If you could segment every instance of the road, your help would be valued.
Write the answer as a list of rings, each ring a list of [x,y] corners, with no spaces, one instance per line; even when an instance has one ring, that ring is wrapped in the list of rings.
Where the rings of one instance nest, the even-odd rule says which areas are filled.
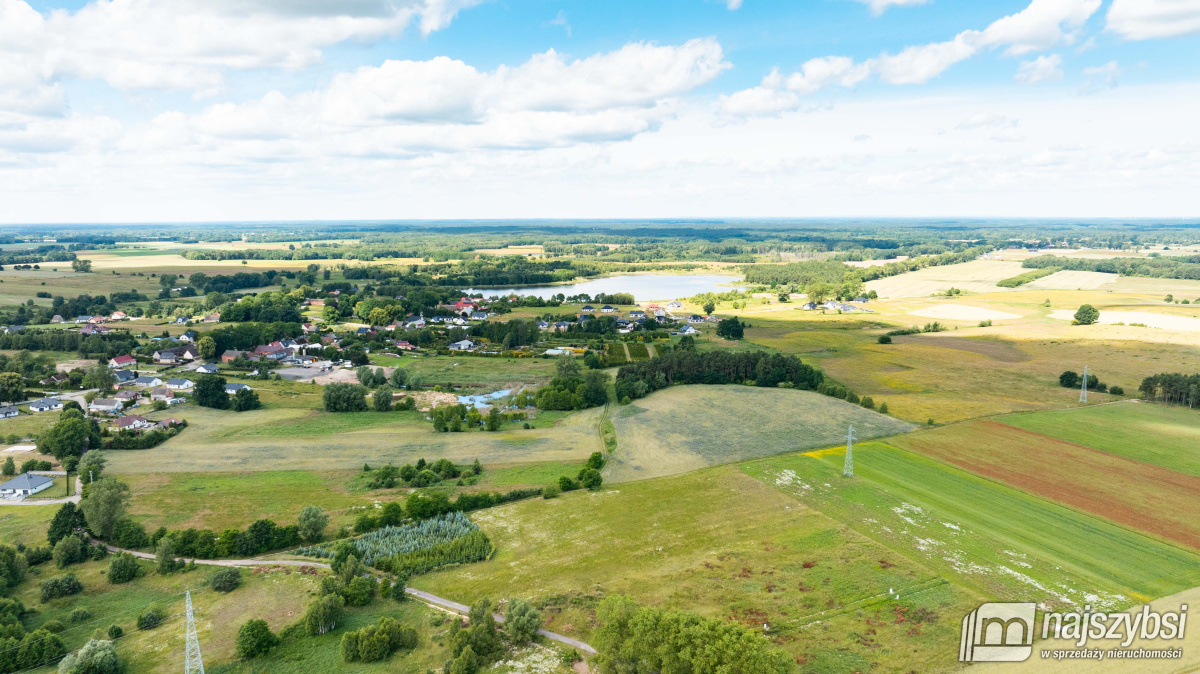
[[[46,499],[0,500],[0,506],[39,506],[63,504],[70,502],[77,504],[81,501],[82,487],[82,481],[76,478],[75,483],[76,487],[74,495],[66,498],[56,499]]]
[[[293,560],[244,559],[212,560],[195,559],[186,561],[192,561],[196,564],[229,567],[286,566],[303,566],[330,569],[330,565],[324,563]],[[415,598],[439,608],[464,615],[470,611],[468,606],[414,588],[406,587],[405,592]],[[589,654],[597,654],[596,650],[585,642],[539,628],[538,633],[546,638],[580,650]],[[126,552],[140,559],[155,560],[155,555],[148,553],[123,549],[105,544],[110,552]],[[504,623],[504,616],[500,614],[493,614],[497,622]],[[92,545],[101,544],[97,539],[91,538]]]

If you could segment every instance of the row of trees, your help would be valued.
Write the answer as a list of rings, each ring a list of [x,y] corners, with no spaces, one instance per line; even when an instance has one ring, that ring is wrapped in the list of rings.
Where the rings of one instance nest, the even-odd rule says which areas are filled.
[[[1187,375],[1180,373],[1161,373],[1145,377],[1139,387],[1139,391],[1146,400],[1165,402],[1169,404],[1186,405],[1190,408],[1200,406],[1200,374]]]
[[[770,354],[760,351],[689,351],[676,349],[657,358],[624,366],[619,370],[615,386],[617,395],[620,400],[641,398],[656,390],[675,384],[722,384],[754,382],[759,387],[774,387],[783,384],[799,389],[816,390],[824,380],[822,373],[792,355]]]

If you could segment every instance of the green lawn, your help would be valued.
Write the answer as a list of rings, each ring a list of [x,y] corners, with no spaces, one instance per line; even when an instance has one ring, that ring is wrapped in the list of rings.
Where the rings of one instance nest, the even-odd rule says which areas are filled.
[[[1200,412],[1183,407],[1141,402],[1124,403],[1066,410],[1016,414],[997,417],[997,421],[1026,430],[1195,476],[1200,476]]]
[[[938,462],[879,442],[867,442],[855,447],[855,479],[841,477],[845,451],[837,450],[771,458],[742,466],[746,472],[876,540],[988,596],[1003,601],[1036,601],[1058,606],[1091,604],[1096,610],[1123,608],[1131,604],[1171,594],[1200,584],[1200,557],[1080,512],[1063,507]]]
[[[481,597],[529,596],[544,607],[549,629],[586,640],[595,626],[592,610],[601,597],[616,593],[628,594],[644,604],[695,611],[714,618],[737,621],[757,629],[768,622],[773,637],[794,656],[801,656],[829,671],[868,668],[873,661],[886,671],[933,671],[955,667],[960,619],[980,598],[939,578],[936,574],[728,466],[670,478],[627,483],[595,492],[570,492],[555,500],[533,499],[470,514],[496,544],[498,551],[492,560],[412,578],[411,585],[467,604]],[[922,608],[935,616],[921,626],[898,619]],[[891,587],[902,593],[900,601],[885,598]]]
[[[552,359],[536,358],[489,358],[463,355],[439,356],[423,354],[415,356],[405,355],[398,358],[379,354],[371,354],[372,365],[391,367],[404,366],[410,375],[418,374],[427,388],[438,384],[444,387],[451,385],[493,390],[529,384],[540,385],[547,383],[554,375],[555,363]]]
[[[61,505],[46,505],[26,506],[9,505],[0,507],[0,542],[12,545],[23,544],[27,546],[46,545],[46,535],[49,525]]]
[[[547,463],[494,467],[489,467],[482,476],[478,484],[482,486],[508,487],[521,485],[526,486],[541,486],[557,482],[560,476],[568,476],[574,479],[583,466],[584,462],[549,462]]]

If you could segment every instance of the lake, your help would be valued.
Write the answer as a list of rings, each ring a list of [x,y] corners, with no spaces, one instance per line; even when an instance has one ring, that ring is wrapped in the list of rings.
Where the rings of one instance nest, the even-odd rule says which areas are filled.
[[[481,293],[486,297],[515,294],[548,298],[560,293],[569,296],[583,294],[594,296],[598,294],[631,293],[637,301],[670,300],[683,298],[707,292],[721,293],[737,289],[725,284],[740,283],[740,278],[729,276],[707,275],[635,274],[610,276],[571,284],[540,286],[498,288],[466,289],[470,294]]]

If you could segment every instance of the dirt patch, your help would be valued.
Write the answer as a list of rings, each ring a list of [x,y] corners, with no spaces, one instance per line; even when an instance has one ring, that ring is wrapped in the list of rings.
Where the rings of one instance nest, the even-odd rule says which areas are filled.
[[[454,394],[445,392],[427,391],[423,391],[412,395],[415,401],[418,409],[422,411],[428,411],[434,407],[444,405],[454,405],[458,403],[458,397]]]
[[[323,375],[318,374],[319,371],[314,370],[313,382],[317,384],[324,385],[335,383],[358,383],[357,373],[355,368],[340,368],[342,369],[333,370]],[[396,367],[383,367],[384,374],[389,376]],[[371,369],[376,369],[373,365]]]
[[[84,369],[85,370],[94,367],[98,364],[98,360],[94,359],[74,359],[65,361],[56,364],[56,371],[61,372],[68,372],[76,368]]]
[[[1006,362],[1025,362],[1031,360],[1031,356],[1022,351],[1015,343],[994,339],[982,339],[961,337],[941,336],[936,333],[926,333],[921,335],[901,336],[894,338],[895,344],[916,343],[933,346],[980,354],[997,361]]]
[[[962,443],[963,433],[925,433],[897,438],[894,444],[942,460],[974,473],[1003,482],[1024,491],[1196,549],[1200,549],[1200,525],[1192,515],[1200,509],[1200,478],[1117,456],[989,420],[981,420],[954,427],[963,432],[968,425],[978,442]]]

